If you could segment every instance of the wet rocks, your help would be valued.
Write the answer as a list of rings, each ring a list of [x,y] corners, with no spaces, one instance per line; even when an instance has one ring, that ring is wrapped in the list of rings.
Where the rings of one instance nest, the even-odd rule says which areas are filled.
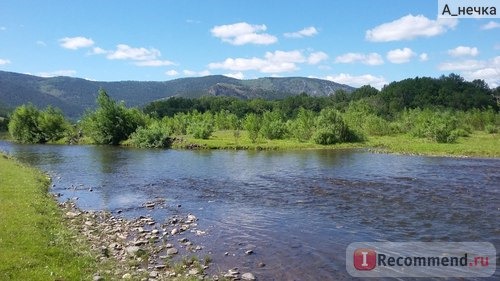
[[[247,280],[251,281],[256,280],[255,276],[251,273],[245,273],[241,275],[241,279],[243,280]]]
[[[170,256],[174,255],[178,253],[178,250],[175,248],[169,248],[166,252],[167,255]]]

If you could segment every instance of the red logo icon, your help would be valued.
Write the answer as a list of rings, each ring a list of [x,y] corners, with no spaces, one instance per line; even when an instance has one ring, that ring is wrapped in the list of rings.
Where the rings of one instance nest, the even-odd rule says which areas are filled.
[[[354,263],[354,267],[358,270],[373,270],[376,266],[376,253],[374,250],[365,248],[360,248],[362,249],[357,249],[355,250],[353,255]]]

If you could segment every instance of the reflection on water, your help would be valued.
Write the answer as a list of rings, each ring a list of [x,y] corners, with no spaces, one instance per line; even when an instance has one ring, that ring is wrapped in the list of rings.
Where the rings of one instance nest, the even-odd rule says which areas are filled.
[[[126,216],[137,216],[148,212],[159,220],[177,212],[193,212],[200,218],[199,227],[208,231],[208,235],[199,238],[207,247],[215,263],[222,269],[238,266],[240,270],[253,272],[263,280],[328,280],[351,279],[345,269],[345,249],[350,242],[368,241],[489,241],[500,250],[500,184],[500,159],[463,159],[375,154],[359,151],[292,151],[282,152],[143,150],[93,146],[17,145],[0,141],[0,149],[7,151],[19,159],[37,166],[52,174],[55,186],[53,192],[62,193],[62,200],[79,196],[78,205],[85,209],[123,210]],[[147,210],[138,207],[145,202],[157,198],[165,198],[167,207],[163,209]],[[244,253],[246,249],[253,249],[255,254],[248,256]],[[259,263],[265,263],[266,267],[258,267]]]

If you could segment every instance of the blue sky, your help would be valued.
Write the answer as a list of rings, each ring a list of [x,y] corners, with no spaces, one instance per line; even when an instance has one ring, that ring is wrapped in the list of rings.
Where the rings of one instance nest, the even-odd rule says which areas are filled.
[[[219,74],[245,79],[272,76],[280,77],[297,76],[321,78],[355,86],[370,84],[378,88],[387,83],[417,76],[438,77],[443,74],[458,73],[468,80],[483,79],[492,87],[500,86],[500,19],[437,19],[437,0],[407,1],[403,0],[307,1],[256,0],[252,1],[221,0],[203,1],[186,0],[172,1],[100,1],[94,0],[76,1],[46,1],[2,0],[0,4],[0,70],[27,73],[40,76],[71,76],[100,81],[137,80],[162,81],[185,77]]]

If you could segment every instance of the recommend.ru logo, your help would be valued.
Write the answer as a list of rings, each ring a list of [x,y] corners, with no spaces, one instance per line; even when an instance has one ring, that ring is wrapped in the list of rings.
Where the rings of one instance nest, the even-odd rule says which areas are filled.
[[[496,267],[496,250],[493,244],[486,242],[356,242],[349,245],[346,251],[346,268],[349,274],[355,277],[488,277],[494,274]]]

